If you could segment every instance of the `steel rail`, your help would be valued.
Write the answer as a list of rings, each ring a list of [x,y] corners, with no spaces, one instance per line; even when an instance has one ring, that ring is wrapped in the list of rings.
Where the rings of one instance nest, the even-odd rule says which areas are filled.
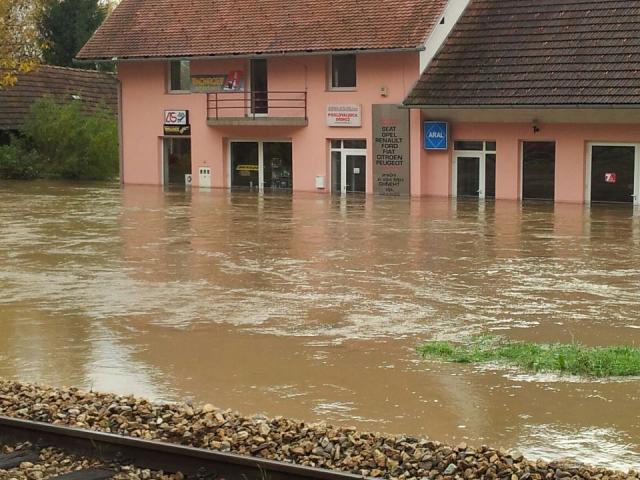
[[[349,480],[362,479],[366,477],[349,473],[315,468],[222,452],[155,441],[144,440],[125,436],[0,416],[0,443],[13,443],[28,442],[40,448],[55,447],[72,454],[125,465],[134,465],[139,468],[164,471],[172,473],[181,472],[188,478],[239,480],[282,480],[286,479],[297,480],[319,479],[324,480]]]

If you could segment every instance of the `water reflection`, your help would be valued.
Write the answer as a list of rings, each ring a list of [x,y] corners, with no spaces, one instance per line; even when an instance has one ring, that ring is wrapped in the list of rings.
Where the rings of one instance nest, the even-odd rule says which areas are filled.
[[[535,456],[574,455],[577,459],[624,467],[640,463],[639,381],[595,382],[583,379],[562,380],[495,369],[441,364],[416,359],[413,347],[427,337],[457,339],[489,330],[518,339],[572,341],[599,344],[640,341],[637,313],[640,302],[640,216],[626,208],[535,203],[389,199],[358,196],[342,198],[310,194],[260,196],[250,193],[164,191],[150,187],[124,188],[36,183],[1,183],[0,188],[0,376],[131,393],[167,400],[190,398],[240,410],[359,425],[365,429],[422,434],[453,442],[462,440],[518,448]]]

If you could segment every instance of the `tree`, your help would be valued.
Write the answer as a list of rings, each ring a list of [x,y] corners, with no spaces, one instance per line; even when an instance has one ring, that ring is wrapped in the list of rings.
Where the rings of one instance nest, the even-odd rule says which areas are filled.
[[[42,56],[47,64],[62,66],[73,66],[73,59],[81,48],[85,44],[107,16],[109,9],[108,4],[103,4],[98,0],[48,0],[45,4],[39,24],[40,35],[46,46]]]
[[[0,0],[0,89],[14,84],[19,73],[25,73],[32,69],[39,61],[40,55],[40,44],[36,19],[40,11],[40,4],[33,0]]]

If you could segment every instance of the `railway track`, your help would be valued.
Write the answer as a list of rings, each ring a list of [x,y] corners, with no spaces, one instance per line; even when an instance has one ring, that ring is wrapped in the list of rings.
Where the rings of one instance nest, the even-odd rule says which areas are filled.
[[[113,466],[134,466],[138,468],[167,473],[180,473],[187,479],[210,480],[276,480],[286,479],[297,480],[348,480],[363,479],[359,475],[314,468],[197,448],[140,439],[0,416],[0,446],[28,443],[32,448],[0,456],[0,479],[4,470],[17,467],[25,462],[35,463],[39,461],[39,450],[47,448],[55,448],[73,456],[84,457],[98,461],[100,466],[51,477],[59,480],[106,480],[116,475],[117,471]]]

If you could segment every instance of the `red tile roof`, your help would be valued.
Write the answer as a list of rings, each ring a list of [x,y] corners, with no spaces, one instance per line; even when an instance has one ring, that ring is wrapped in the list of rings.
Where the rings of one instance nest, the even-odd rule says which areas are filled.
[[[640,105],[640,0],[472,0],[442,48],[405,101],[406,105],[416,106],[495,107],[605,105]]]
[[[300,52],[418,48],[424,43],[443,11],[448,0],[153,0],[123,0],[120,4],[78,54],[77,59],[94,59],[162,57],[188,57],[234,55],[274,54],[286,52]]]
[[[36,69],[26,74],[20,74],[14,86],[0,89],[0,130],[16,130],[21,126],[33,103],[44,96],[49,95],[62,102],[79,101],[84,109],[89,111],[96,108],[101,102],[117,114],[117,81],[113,75],[94,71],[45,65],[41,65]]]

